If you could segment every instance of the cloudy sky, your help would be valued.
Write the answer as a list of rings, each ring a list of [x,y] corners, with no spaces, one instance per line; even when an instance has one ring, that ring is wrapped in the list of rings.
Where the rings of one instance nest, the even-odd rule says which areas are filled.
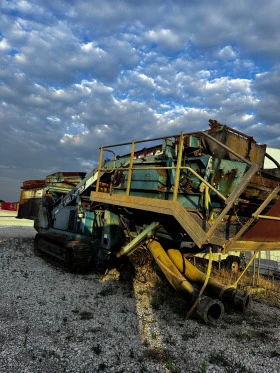
[[[188,131],[208,129],[208,119],[212,118],[255,137],[257,142],[280,148],[280,118],[279,107],[280,85],[280,0],[195,0],[54,0],[0,0],[0,47],[0,199],[16,202],[19,198],[20,186],[23,180],[40,179],[56,171],[89,171],[96,167],[99,146],[108,144],[178,133],[182,130]]]

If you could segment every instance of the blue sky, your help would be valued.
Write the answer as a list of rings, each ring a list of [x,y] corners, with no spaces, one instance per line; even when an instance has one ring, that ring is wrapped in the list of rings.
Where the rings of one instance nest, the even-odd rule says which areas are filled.
[[[0,62],[0,199],[15,201],[19,200],[20,186],[23,180],[42,179],[47,175],[57,171],[89,171],[96,167],[98,150],[101,145],[178,133],[182,130],[187,131],[207,129],[210,117],[253,136],[257,142],[280,148],[280,124],[279,111],[280,79],[280,2],[276,0],[238,0],[234,1],[202,0],[191,1],[81,0],[32,1],[1,0],[0,5]]]

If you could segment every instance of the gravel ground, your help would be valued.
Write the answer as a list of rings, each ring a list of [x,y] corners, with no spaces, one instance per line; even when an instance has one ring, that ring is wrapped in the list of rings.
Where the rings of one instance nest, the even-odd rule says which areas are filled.
[[[186,303],[167,285],[154,289],[160,282],[143,269],[136,272],[137,276],[132,277],[127,271],[123,272],[113,268],[104,277],[94,273],[76,274],[67,272],[54,263],[35,255],[33,251],[33,240],[35,232],[30,221],[19,220],[10,215],[10,221],[0,210],[0,372],[12,373],[35,372],[67,372],[71,373],[110,372],[254,372],[280,372],[280,310],[254,301],[251,308],[246,315],[232,312],[227,313],[219,325],[214,327],[206,325],[195,316],[185,321]]]

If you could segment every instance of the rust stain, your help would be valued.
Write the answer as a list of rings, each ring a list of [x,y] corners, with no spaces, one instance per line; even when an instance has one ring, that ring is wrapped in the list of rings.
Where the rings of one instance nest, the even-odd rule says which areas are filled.
[[[242,236],[241,240],[248,241],[254,241],[258,242],[262,241],[267,242],[276,242],[280,241],[280,221],[270,220],[265,220],[259,219],[255,225],[246,233]],[[280,217],[280,198],[269,210],[266,215],[269,216]]]

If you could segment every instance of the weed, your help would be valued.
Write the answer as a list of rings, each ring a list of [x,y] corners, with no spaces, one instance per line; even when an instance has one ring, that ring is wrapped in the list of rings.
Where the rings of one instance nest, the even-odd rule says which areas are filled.
[[[276,357],[280,357],[280,352],[276,351],[278,350],[273,350],[272,352],[271,350],[270,357],[272,358]]]
[[[235,362],[225,368],[225,373],[253,373],[253,371],[252,370],[247,368],[240,362]]]
[[[122,313],[127,313],[130,311],[124,306],[123,305],[120,311]]]
[[[93,346],[92,345],[92,349],[95,354],[98,355],[100,354],[102,350],[100,346],[100,344],[98,344]]]
[[[121,360],[121,353],[115,346],[116,354],[115,352],[116,356],[116,357],[119,363]]]
[[[144,360],[151,360],[163,363],[168,357],[168,352],[166,349],[158,347],[152,347],[154,348],[149,348],[144,351],[143,356],[142,356]]]
[[[252,371],[251,370],[246,368],[241,362],[235,362],[231,360],[233,359],[228,359],[225,355],[223,351],[213,351],[210,355],[209,359],[209,363],[212,364],[216,365],[220,367],[224,368],[225,373],[252,373]]]
[[[269,330],[257,330],[255,331],[254,329],[253,333],[254,337],[258,339],[259,341],[266,342],[270,339],[272,338],[272,332]]]
[[[207,362],[203,361],[201,365],[201,373],[206,373],[207,371]]]
[[[106,287],[99,292],[98,295],[103,296],[103,297],[113,295],[115,292],[112,286],[108,286]]]
[[[170,334],[169,333],[165,339],[165,342],[172,345],[175,345],[175,342],[172,335]]]
[[[104,371],[106,368],[107,367],[105,363],[100,363],[98,368],[100,371]]]
[[[255,300],[266,303],[270,305],[275,307],[280,308],[280,296],[279,298],[280,288],[279,281],[276,281],[272,278],[261,276],[257,277],[257,285],[253,285],[253,272],[246,272],[242,278],[239,283],[240,288],[249,290],[247,291],[253,294]],[[221,282],[227,285],[231,284],[233,281],[233,275],[231,271],[221,270],[222,271],[214,270],[211,277],[216,279]]]
[[[172,363],[170,357],[168,357],[165,361],[165,365],[168,370],[171,371],[172,367]]]
[[[183,332],[182,336],[182,340],[184,341],[188,341],[189,339],[193,339],[197,337],[197,330],[192,330],[194,331],[188,330],[184,332]]]
[[[165,303],[166,297],[166,295],[160,292],[155,292],[152,294],[151,305],[154,310],[159,310],[161,306]]]
[[[218,366],[225,367],[229,366],[231,364],[227,359],[222,351],[212,351],[209,358],[209,363],[214,364]]]
[[[80,319],[83,320],[89,320],[94,318],[92,317],[94,317],[92,313],[87,311],[82,311],[80,314]]]
[[[130,358],[133,358],[131,359],[135,358],[135,353],[133,348],[130,348],[129,353]]]
[[[238,333],[233,334],[235,335],[234,336],[238,341],[243,342],[241,341],[247,342],[251,341],[253,337],[252,335],[246,332],[242,332],[242,331]]]
[[[167,368],[169,372],[174,373],[180,373],[180,369],[176,367],[174,367],[170,357],[168,356],[164,363],[166,368]]]
[[[150,344],[148,340],[146,338],[143,342],[143,346],[146,347],[146,348],[150,346]]]
[[[25,333],[24,344],[25,348],[27,344],[27,339],[29,330],[29,326],[27,325],[25,329]]]

